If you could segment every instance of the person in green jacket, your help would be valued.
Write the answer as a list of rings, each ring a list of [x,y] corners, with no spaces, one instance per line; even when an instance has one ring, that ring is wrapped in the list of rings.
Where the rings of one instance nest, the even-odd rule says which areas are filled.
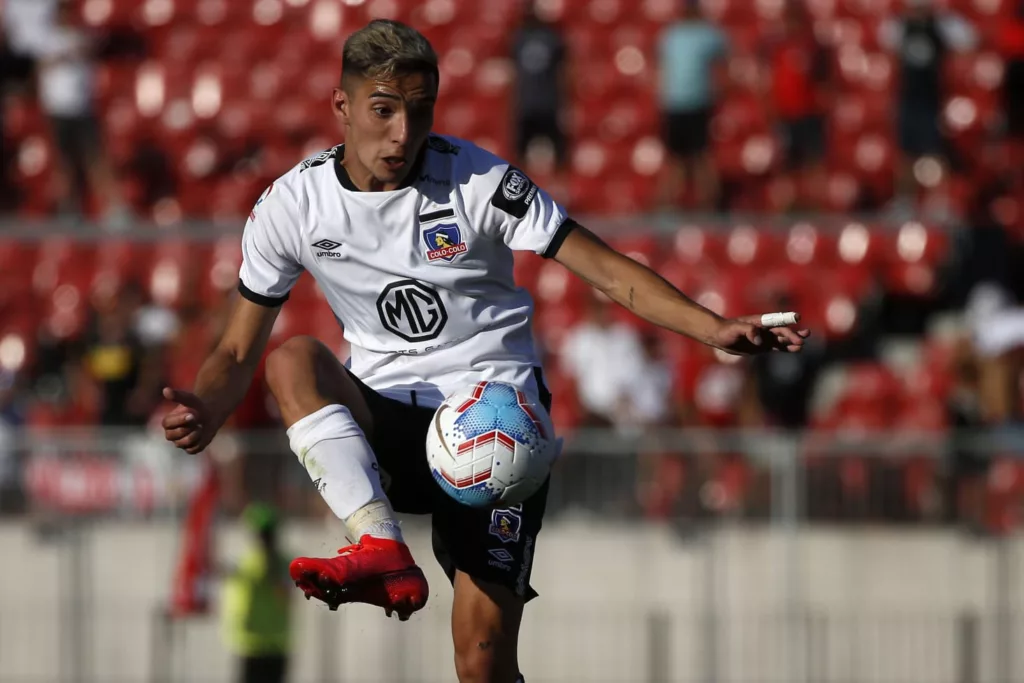
[[[278,518],[274,509],[264,504],[251,504],[245,510],[242,517],[256,539],[234,569],[226,577],[222,599],[222,615],[225,639],[229,648],[239,659],[239,682],[244,683],[281,683],[285,682],[291,641],[289,560],[278,546]]]

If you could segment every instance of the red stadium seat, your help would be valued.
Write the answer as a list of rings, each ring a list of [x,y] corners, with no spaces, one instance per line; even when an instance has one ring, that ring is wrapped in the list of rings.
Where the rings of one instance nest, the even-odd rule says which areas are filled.
[[[896,235],[888,240],[887,259],[884,281],[887,290],[894,293],[917,296],[932,295],[938,284],[936,269],[945,258],[949,240],[943,231],[928,227],[913,220],[901,226]]]
[[[728,235],[725,246],[725,254],[729,264],[734,267],[743,268],[762,268],[769,265],[783,263],[784,248],[778,235],[772,232],[747,224],[740,224],[731,229]]]
[[[611,236],[608,241],[610,245],[618,251],[647,266],[658,270],[663,259],[664,247],[659,239],[650,235],[627,235]]]
[[[537,282],[540,271],[544,263],[544,259],[540,256],[532,252],[526,251],[516,251],[514,254],[514,276],[517,286],[522,287],[533,293],[536,289]]]
[[[949,7],[967,18],[976,21],[998,20],[1000,18],[1008,18],[1013,15],[1016,0],[948,0]]]

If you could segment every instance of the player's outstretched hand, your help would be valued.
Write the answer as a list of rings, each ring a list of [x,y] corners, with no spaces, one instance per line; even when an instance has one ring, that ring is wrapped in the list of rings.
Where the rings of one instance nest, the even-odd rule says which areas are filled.
[[[794,313],[745,316],[725,321],[718,330],[712,345],[734,355],[750,355],[772,351],[798,352],[802,350],[805,340],[811,333],[806,329],[794,329],[793,325],[799,322],[799,315]]]
[[[202,399],[190,392],[168,388],[163,388],[163,397],[167,400],[179,404],[163,418],[162,425],[165,432],[165,438],[176,446],[191,454],[199,453],[207,447],[216,433],[216,427],[210,424],[209,413]]]

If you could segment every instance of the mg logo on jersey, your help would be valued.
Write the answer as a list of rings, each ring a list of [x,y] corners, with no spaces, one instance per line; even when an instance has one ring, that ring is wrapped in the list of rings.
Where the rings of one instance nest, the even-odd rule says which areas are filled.
[[[438,224],[427,229],[422,233],[427,247],[427,257],[430,262],[441,260],[452,262],[455,258],[468,250],[467,244],[463,241],[459,227],[455,224]]]
[[[448,320],[448,315],[440,298],[436,291],[413,280],[401,280],[388,285],[378,297],[377,308],[382,326],[397,336],[409,342],[429,341],[438,337]]]

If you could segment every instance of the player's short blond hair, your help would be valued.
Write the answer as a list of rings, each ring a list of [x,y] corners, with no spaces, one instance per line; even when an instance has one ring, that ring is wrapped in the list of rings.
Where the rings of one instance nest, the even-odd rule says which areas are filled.
[[[438,79],[438,58],[429,41],[417,30],[400,22],[382,19],[376,19],[348,37],[344,44],[342,64],[342,80],[353,76],[358,77],[389,80],[397,76],[419,72],[433,75]]]

